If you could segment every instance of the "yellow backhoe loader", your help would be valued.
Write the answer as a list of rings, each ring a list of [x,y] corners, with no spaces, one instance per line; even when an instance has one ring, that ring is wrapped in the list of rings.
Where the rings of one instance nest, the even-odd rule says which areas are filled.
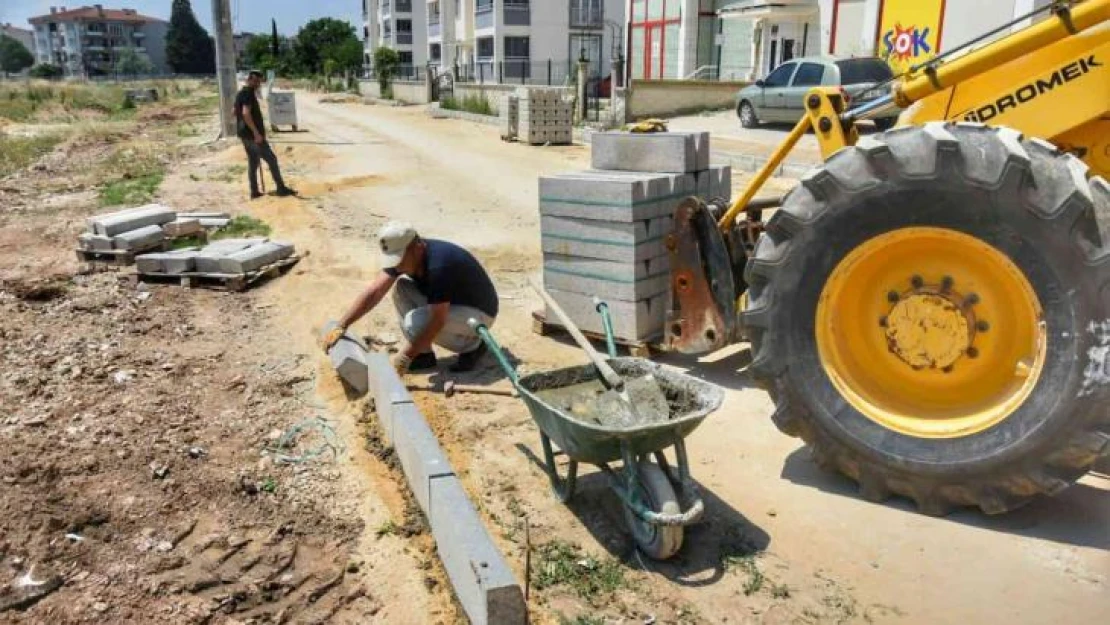
[[[751,342],[753,375],[775,401],[774,422],[782,432],[805,439],[817,463],[856,479],[864,496],[879,501],[895,493],[913,499],[925,514],[944,514],[955,506],[977,506],[987,513],[1003,513],[1042,493],[1055,494],[1083,476],[1110,447],[1110,183],[1110,4],[1110,0],[1056,1],[1026,17],[1033,24],[1010,34],[1017,21],[895,78],[889,96],[854,110],[838,88],[815,88],[806,95],[806,115],[731,208],[691,198],[676,208],[673,232],[667,240],[672,263],[672,302],[665,341],[678,352],[705,353],[746,339]],[[760,189],[803,135],[814,132],[825,160],[782,200],[756,199]],[[888,114],[892,106],[903,109],[897,128],[860,138],[856,122]],[[763,212],[777,208],[765,223]]]

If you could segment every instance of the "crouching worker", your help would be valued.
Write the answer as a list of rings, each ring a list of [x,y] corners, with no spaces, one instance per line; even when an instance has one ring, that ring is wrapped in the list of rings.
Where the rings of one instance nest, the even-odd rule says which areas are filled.
[[[471,371],[486,352],[486,346],[467,323],[472,318],[491,328],[499,311],[499,300],[492,282],[485,270],[468,251],[450,242],[423,238],[408,224],[392,222],[383,227],[378,235],[383,271],[358,298],[339,322],[339,326],[324,338],[324,349],[330,349],[349,327],[377,306],[391,290],[406,344],[391,360],[399,374],[436,368],[437,360],[432,348],[433,344],[460,355],[450,371],[458,372]]]

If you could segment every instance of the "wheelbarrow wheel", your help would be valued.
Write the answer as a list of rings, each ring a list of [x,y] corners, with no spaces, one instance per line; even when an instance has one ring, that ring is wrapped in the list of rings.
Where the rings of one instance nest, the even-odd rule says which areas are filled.
[[[671,526],[650,524],[640,519],[631,508],[625,505],[625,517],[637,545],[644,554],[655,560],[666,560],[679,551],[683,542],[684,531],[682,526]],[[673,487],[663,470],[657,465],[647,460],[639,462],[638,470],[639,486],[637,496],[651,511],[666,514],[680,514],[682,510]]]

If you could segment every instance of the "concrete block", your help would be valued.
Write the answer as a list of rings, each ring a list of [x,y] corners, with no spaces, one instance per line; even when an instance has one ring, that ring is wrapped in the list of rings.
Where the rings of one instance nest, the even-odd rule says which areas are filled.
[[[375,409],[384,435],[391,447],[394,443],[394,426],[395,416],[409,409],[405,406],[415,409],[412,398],[403,381],[395,372],[386,354],[373,352],[367,355],[367,362],[369,369],[371,390],[374,395]]]
[[[161,205],[150,205],[134,209],[90,218],[88,221],[95,234],[113,237],[120,234],[150,226],[157,226],[174,221],[177,217],[173,210]]]
[[[693,178],[688,175],[586,171],[542,177],[539,181],[540,216],[559,216],[610,221],[631,222],[671,215],[679,202],[693,193]]]
[[[522,625],[527,622],[527,612],[522,591],[505,559],[497,549],[486,528],[457,477],[440,477],[431,482],[432,511],[430,515],[430,523],[438,554],[451,581],[458,599],[471,623],[475,625]]]
[[[114,249],[114,243],[112,238],[100,235],[89,233],[83,233],[78,237],[80,249],[95,251],[109,251]]]
[[[220,262],[225,256],[268,242],[266,238],[254,238],[250,239],[223,239],[211,243],[198,252],[195,258],[195,271],[205,273],[221,273]]]
[[[115,248],[123,250],[138,250],[147,249],[163,242],[165,238],[164,233],[161,227],[157,225],[150,225],[133,230],[126,231],[113,236],[113,243]]]
[[[147,254],[136,257],[137,270],[141,273],[181,274],[195,271],[195,258],[198,251],[195,247],[171,252]]]
[[[653,340],[662,335],[669,295],[665,293],[647,299],[633,302],[617,300],[607,300],[613,320],[614,332],[618,338],[634,341]],[[604,334],[600,316],[593,303],[593,296],[551,289],[547,289],[568,315],[582,330]],[[550,308],[546,313],[547,322],[556,326],[561,325]]]
[[[189,236],[203,232],[204,228],[201,224],[199,219],[183,219],[179,217],[177,220],[164,224],[162,227],[167,236],[175,238]]]
[[[230,274],[239,274],[254,271],[292,255],[296,249],[292,244],[283,242],[271,241],[258,245],[252,246],[242,250],[225,255],[219,262],[220,272]]]
[[[592,167],[596,169],[625,171],[690,173],[707,169],[709,165],[709,132],[634,133],[622,132],[603,132],[592,135]]]
[[[224,218],[199,218],[198,220],[203,227],[207,229],[223,228],[230,223],[230,219]]]
[[[437,438],[418,409],[413,404],[400,404],[395,407],[392,420],[393,445],[415,499],[431,523],[435,519],[431,504],[431,483],[434,479],[455,474]]]
[[[231,216],[229,213],[223,212],[205,212],[197,212],[177,213],[178,220],[191,219],[195,219],[199,220],[204,219],[219,219],[230,220]]]
[[[636,262],[617,262],[593,258],[549,253],[543,255],[543,268],[547,271],[586,278],[625,282],[634,282],[662,276],[667,277],[670,273],[670,260],[667,255]]]
[[[642,261],[668,255],[663,242],[672,229],[673,218],[669,216],[633,222],[616,222],[549,216],[542,216],[541,221],[541,239],[543,251],[548,254],[599,259],[623,263]]]
[[[333,367],[346,386],[361,396],[368,392],[370,384],[369,372],[366,347],[349,331],[327,352]],[[324,336],[337,327],[337,322],[331,321],[322,329]]]
[[[619,280],[599,278],[590,278],[544,269],[544,282],[546,287],[563,291],[598,297],[605,300],[639,301],[667,292],[669,288],[669,274],[638,280]]]
[[[704,199],[719,197],[729,200],[731,196],[731,165],[711,165],[708,169],[693,174],[697,197]]]

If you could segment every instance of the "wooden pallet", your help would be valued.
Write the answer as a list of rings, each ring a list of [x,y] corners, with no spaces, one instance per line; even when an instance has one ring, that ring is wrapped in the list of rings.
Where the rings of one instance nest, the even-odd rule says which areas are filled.
[[[666,351],[660,342],[652,341],[638,341],[623,339],[616,336],[615,343],[619,346],[626,348],[631,356],[639,358],[650,358]],[[533,332],[540,336],[547,336],[567,333],[564,327],[560,324],[549,322],[543,309],[532,312],[533,322]],[[600,343],[603,347],[606,343],[606,338],[604,334],[582,330],[582,334],[591,340]]]
[[[169,247],[168,242],[163,242],[154,246],[137,250],[95,250],[78,248],[76,252],[78,260],[89,264],[99,263],[117,266],[126,266],[135,264],[135,257],[143,254],[163,252],[167,251]]]
[[[213,290],[235,292],[241,292],[262,281],[277,277],[285,273],[303,258],[298,255],[294,255],[253,271],[241,274],[233,274],[190,272],[178,274],[152,273],[135,273],[136,280],[149,283],[178,284],[185,288],[203,288]]]

